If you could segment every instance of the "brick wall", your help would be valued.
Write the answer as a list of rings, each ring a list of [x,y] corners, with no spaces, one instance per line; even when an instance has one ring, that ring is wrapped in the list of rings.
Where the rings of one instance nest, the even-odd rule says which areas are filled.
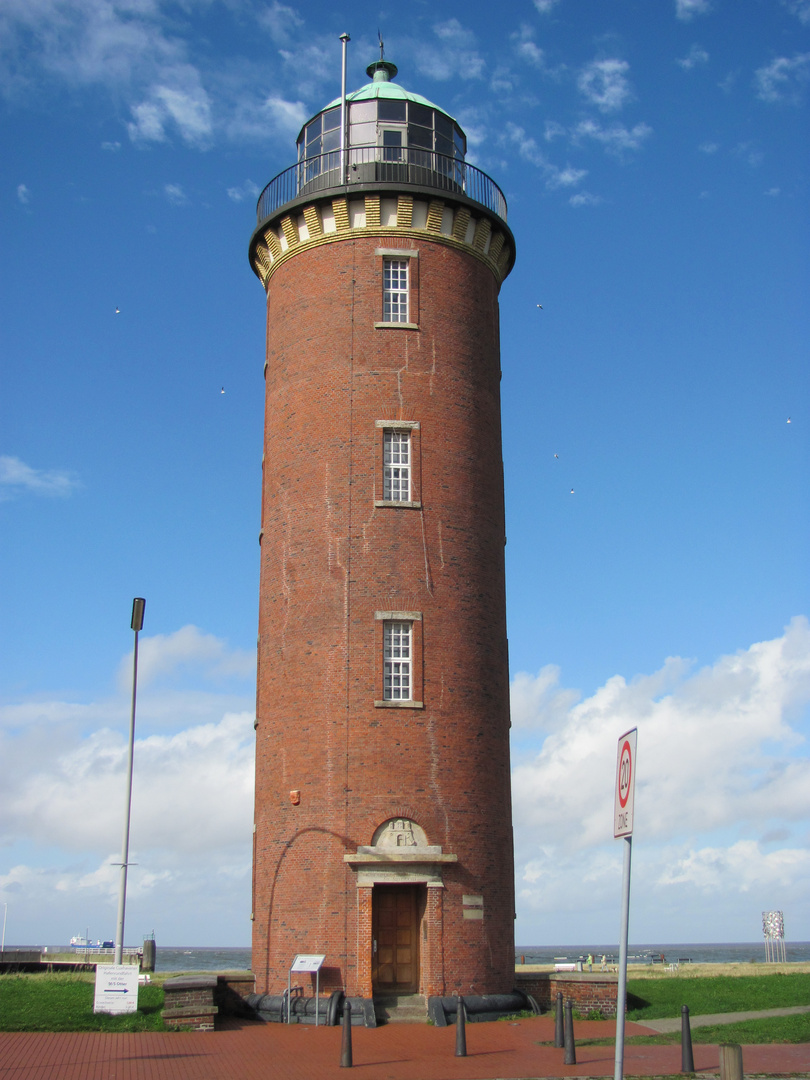
[[[218,1008],[215,999],[218,979],[216,975],[208,976],[180,977],[164,981],[164,1005],[162,1015],[167,1026],[202,1031],[214,1031]]]
[[[499,385],[498,283],[490,268],[467,252],[424,240],[386,238],[385,247],[418,248],[418,292],[411,315],[419,329],[381,328],[382,264],[379,236],[362,235],[301,252],[278,267],[268,288],[265,451],[263,476],[257,737],[253,967],[259,992],[282,992],[288,968],[296,952],[326,953],[320,988],[368,995],[370,947],[366,901],[358,902],[355,872],[342,858],[371,842],[375,829],[390,817],[407,816],[424,828],[429,842],[459,856],[457,865],[444,867],[442,905],[423,894],[427,923],[420,927],[421,992],[508,992],[514,980],[514,899],[508,735],[509,721],[504,568],[504,524]],[[374,614],[381,609],[421,612],[421,708],[374,708],[381,661]],[[377,420],[417,421],[421,508],[381,508]],[[483,919],[465,917],[463,897],[483,896]]]
[[[583,1016],[594,1010],[598,1010],[604,1018],[615,1017],[619,976],[602,973],[568,973],[526,972],[517,971],[515,979],[515,988],[533,996],[543,1010],[552,1009],[556,1006],[556,994],[562,992],[564,1002],[571,1001],[573,1005]]]

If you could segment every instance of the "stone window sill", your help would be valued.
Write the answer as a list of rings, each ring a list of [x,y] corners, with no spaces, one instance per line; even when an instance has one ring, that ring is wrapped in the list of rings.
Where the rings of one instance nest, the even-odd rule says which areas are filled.
[[[407,501],[385,500],[375,500],[374,503],[375,508],[392,508],[415,509],[421,509],[422,506],[421,501]]]
[[[374,703],[375,708],[395,708],[418,709],[423,709],[424,705],[422,701],[404,700],[375,700]]]

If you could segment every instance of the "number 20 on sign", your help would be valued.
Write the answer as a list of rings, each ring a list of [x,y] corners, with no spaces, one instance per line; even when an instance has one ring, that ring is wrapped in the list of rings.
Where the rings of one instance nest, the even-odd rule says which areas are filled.
[[[618,742],[616,781],[614,805],[614,838],[632,835],[633,829],[634,796],[635,782],[637,728],[622,735]]]

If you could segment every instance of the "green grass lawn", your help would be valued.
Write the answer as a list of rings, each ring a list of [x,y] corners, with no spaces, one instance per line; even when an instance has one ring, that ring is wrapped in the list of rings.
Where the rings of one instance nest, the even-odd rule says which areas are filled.
[[[93,1031],[123,1032],[167,1030],[161,1015],[164,994],[161,985],[152,984],[139,987],[138,1012],[119,1016],[93,1013],[95,977],[93,973],[55,973],[5,974],[0,976],[0,1031],[34,1032]]]
[[[682,1005],[687,1005],[692,1015],[745,1011],[800,1005],[810,1005],[810,973],[791,973],[766,976],[698,977],[680,980],[676,977],[669,979],[628,979],[627,1019],[642,1022],[647,1019],[680,1017]]]
[[[692,1044],[705,1044],[736,1043],[740,1045],[749,1045],[779,1043],[810,1043],[810,1013],[798,1016],[778,1017],[769,1019],[695,1028],[691,1028]],[[680,1045],[681,1035],[679,1031],[674,1033],[626,1037],[627,1045]],[[595,1039],[577,1039],[577,1046],[605,1046],[614,1044],[614,1037]]]
[[[795,1016],[779,1017],[712,1026],[690,1028],[693,1044],[716,1044],[730,1042],[742,1045],[777,1043],[810,1043],[810,1013]],[[681,1036],[679,1031],[671,1034],[651,1036],[632,1036],[627,1039],[628,1043],[647,1044],[657,1044],[680,1043]]]

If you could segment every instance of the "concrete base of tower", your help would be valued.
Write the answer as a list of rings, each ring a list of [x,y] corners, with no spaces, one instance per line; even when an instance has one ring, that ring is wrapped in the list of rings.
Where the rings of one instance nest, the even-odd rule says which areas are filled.
[[[540,1014],[540,1007],[531,995],[515,989],[512,993],[457,996],[431,996],[426,1000],[422,995],[408,995],[403,1007],[401,995],[377,995],[373,998],[346,997],[340,990],[322,998],[293,997],[289,1005],[286,994],[274,995],[251,994],[245,1001],[254,1018],[269,1023],[285,1023],[330,1026],[339,1026],[343,1021],[345,1002],[350,1001],[352,1008],[352,1026],[376,1027],[379,1022],[385,1023],[396,1022],[425,1023],[430,1022],[439,1027],[451,1026],[456,1023],[458,1001],[463,1000],[466,1021],[471,1023],[496,1020],[527,1011]],[[414,1006],[413,999],[418,999],[418,1006]]]

